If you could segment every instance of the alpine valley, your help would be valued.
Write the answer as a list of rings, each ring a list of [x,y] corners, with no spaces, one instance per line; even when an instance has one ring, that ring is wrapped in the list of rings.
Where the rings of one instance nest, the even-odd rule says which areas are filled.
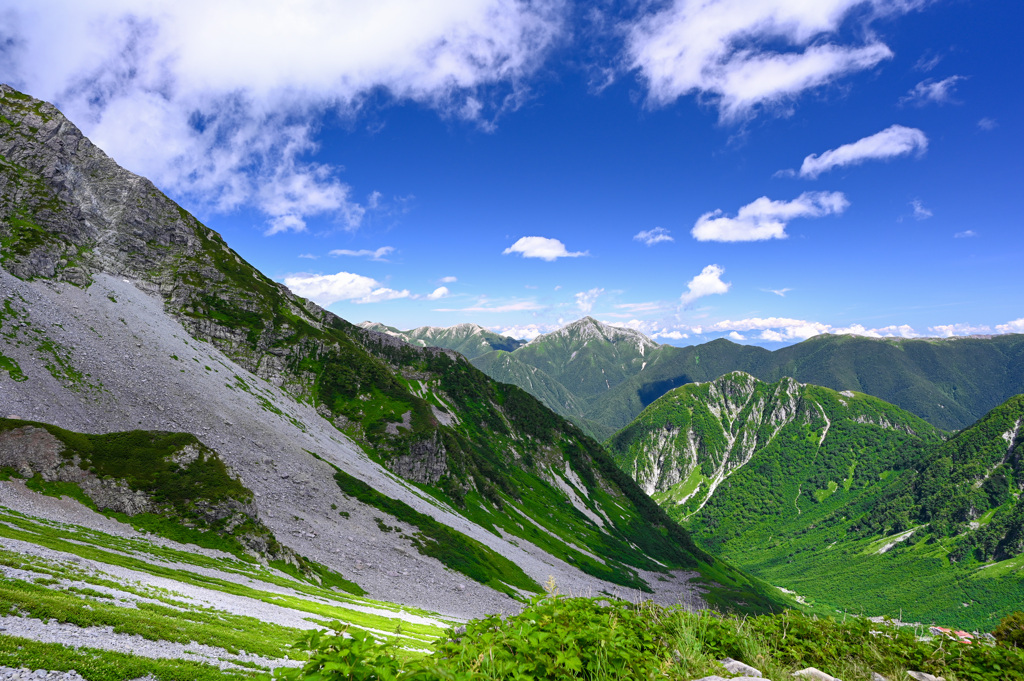
[[[219,237],[147,180],[118,166],[51,105],[0,85],[0,417],[0,666],[44,660],[49,669],[92,669],[90,678],[220,678],[303,664],[292,642],[305,631],[341,622],[350,641],[386,640],[411,657],[438,641],[461,641],[451,628],[473,618],[517,612],[545,591],[636,600],[746,614],[844,611],[990,629],[1024,600],[1024,463],[1024,336],[902,341],[826,335],[775,352],[720,341],[679,349],[587,317],[527,343],[469,324],[404,331],[378,323],[353,324],[298,296],[249,265]]]

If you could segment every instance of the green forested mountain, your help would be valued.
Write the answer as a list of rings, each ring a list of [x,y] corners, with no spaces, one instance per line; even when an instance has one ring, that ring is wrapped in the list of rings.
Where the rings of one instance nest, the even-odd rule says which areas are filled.
[[[820,607],[902,616],[904,620],[937,621],[989,628],[1024,598],[1024,503],[1018,503],[1024,482],[1021,460],[1024,395],[1012,398],[952,438],[907,412],[861,393],[841,392],[784,379],[771,385],[737,372],[710,382],[682,386],[662,396],[607,442],[615,458],[673,517],[683,521],[701,546],[724,556],[773,584],[793,590]]]
[[[638,332],[609,326],[587,317],[510,352],[514,361],[497,362],[494,355],[479,356],[473,363],[497,380],[517,384],[569,419],[604,437],[630,423],[644,408],[671,389],[692,382],[709,381],[731,371],[743,371],[770,383],[788,376],[801,382],[869,394],[898,406],[947,431],[964,428],[1013,395],[1024,392],[1024,335],[1012,334],[982,338],[915,339],[879,339],[845,335],[823,335],[774,351],[720,339],[687,348],[656,344]],[[551,383],[555,381],[576,400],[571,410],[562,391]],[[523,365],[541,370],[546,380],[538,381]]]

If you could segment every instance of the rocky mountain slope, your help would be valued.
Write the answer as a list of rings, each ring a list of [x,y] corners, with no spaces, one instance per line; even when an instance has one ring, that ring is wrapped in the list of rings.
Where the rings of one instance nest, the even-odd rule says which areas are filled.
[[[647,406],[669,390],[687,383],[709,381],[731,371],[743,371],[770,383],[785,377],[838,390],[850,390],[869,394],[898,406],[947,431],[964,428],[1013,395],[1024,392],[1024,335],[1012,334],[983,338],[916,339],[877,339],[853,336],[823,335],[774,351],[720,339],[699,345],[680,347],[657,344],[639,332],[614,327],[586,317],[511,352],[492,352],[472,359],[476,366],[495,379],[522,387],[560,414],[603,439],[629,423]]]
[[[664,394],[607,443],[617,461],[674,517],[683,521],[703,547],[724,556],[774,584],[789,588],[823,606],[899,616],[990,627],[1024,598],[1024,481],[1020,446],[1024,436],[1024,396],[1013,397],[972,426],[951,437],[905,411],[868,395],[801,384],[788,378],[769,384],[737,371],[706,383],[688,384]]]
[[[611,460],[599,445],[519,389],[491,381],[455,351],[414,347],[386,333],[361,329],[300,298],[255,270],[208,229],[145,180],[120,168],[51,106],[0,87],[0,301],[0,412],[18,418],[19,428],[52,425],[74,432],[159,431],[192,435],[250,490],[256,517],[283,547],[349,579],[375,597],[460,614],[481,614],[515,606],[509,597],[537,591],[549,576],[573,589],[651,591],[670,601],[694,592],[686,580],[700,572],[716,583],[706,597],[725,604],[733,598],[764,608],[774,596],[701,551]]]

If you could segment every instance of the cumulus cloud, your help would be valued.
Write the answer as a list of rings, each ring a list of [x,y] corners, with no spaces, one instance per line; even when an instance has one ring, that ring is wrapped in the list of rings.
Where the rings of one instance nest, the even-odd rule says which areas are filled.
[[[910,0],[891,3],[856,0],[817,0],[813,2],[793,2],[788,0],[675,0],[625,26],[627,65],[638,71],[647,88],[651,105],[666,105],[687,94],[698,94],[717,105],[722,122],[744,120],[763,108],[783,108],[805,91],[832,83],[847,75],[871,68],[894,55],[886,45],[870,37],[863,44],[842,44],[838,31],[852,11],[861,10],[868,21],[878,15],[905,11],[920,3]]]
[[[954,234],[954,238],[971,238],[977,236],[976,232],[969,229],[964,231],[958,232]]]
[[[541,335],[557,330],[560,325],[534,324],[528,324],[526,325],[500,326],[492,326],[488,328],[496,333],[518,339],[531,341]]]
[[[567,7],[563,0],[441,0],[425,3],[416,0],[338,1],[296,0],[285,5],[271,0],[175,0],[74,2],[39,0],[31,3],[6,3],[2,55],[6,81],[36,96],[55,102],[101,147],[129,169],[146,176],[178,198],[213,211],[229,211],[243,204],[254,206],[266,216],[268,234],[305,230],[308,217],[320,215],[352,230],[379,201],[379,193],[360,203],[339,176],[339,168],[309,162],[308,155],[316,150],[316,121],[330,108],[348,116],[358,111],[371,95],[419,102],[453,118],[471,118],[483,124],[525,99],[524,84],[563,35]]]
[[[735,331],[733,331],[728,334],[728,337],[734,340],[739,341],[744,341],[747,339],[743,335]]]
[[[410,297],[408,289],[399,291],[385,287],[374,279],[360,275],[346,272],[339,272],[331,275],[308,274],[304,273],[289,275],[284,278],[284,284],[297,295],[307,298],[325,307],[339,301],[345,300],[360,304],[371,303]]]
[[[997,332],[1002,334],[1015,333],[1024,333],[1024,318],[1020,318],[1004,324],[997,325],[996,328]]]
[[[753,241],[787,237],[785,229],[790,220],[798,218],[820,217],[832,214],[840,214],[850,205],[842,192],[805,192],[792,201],[773,201],[766,197],[761,197],[739,209],[736,217],[728,217],[720,210],[706,213],[699,218],[690,233],[699,241],[720,241],[724,242]]]
[[[799,172],[801,177],[813,178],[836,167],[840,167],[859,164],[869,160],[884,160],[911,153],[916,151],[920,155],[926,151],[928,144],[927,136],[921,130],[898,125],[894,125],[878,133],[824,152],[820,156],[813,153],[804,159]]]
[[[724,320],[705,326],[699,331],[729,334],[733,332],[746,333],[757,332],[760,340],[771,342],[788,342],[799,341],[823,334],[850,334],[876,338],[887,337],[902,337],[911,338],[919,336],[910,325],[891,326],[876,328],[868,328],[860,324],[853,324],[843,328],[820,322],[800,319],[775,317],[763,318],[755,317],[738,320]]]
[[[681,304],[687,305],[699,298],[710,295],[723,294],[729,290],[731,283],[722,282],[721,277],[724,273],[724,269],[714,263],[705,267],[701,272],[688,282],[687,286],[688,290],[680,296]]]
[[[372,260],[377,261],[386,261],[384,257],[395,251],[395,247],[385,246],[373,250],[363,249],[357,250],[341,249],[337,249],[329,251],[329,255],[334,256],[367,257]]]
[[[581,312],[588,313],[591,311],[596,300],[604,292],[604,288],[593,288],[587,291],[575,293],[575,297],[576,303]]]
[[[933,326],[928,328],[930,334],[941,337],[950,337],[991,333],[991,327],[984,325],[974,325],[967,323],[956,323],[954,324]]]
[[[517,253],[526,258],[538,258],[550,262],[559,258],[587,256],[589,252],[569,252],[563,243],[557,239],[533,236],[519,238],[514,244],[503,251],[505,255]]]
[[[444,286],[442,286],[435,289],[432,293],[428,294],[425,298],[428,300],[437,300],[449,296],[450,292],[448,288]]]
[[[670,231],[661,227],[655,227],[654,229],[642,231],[634,235],[633,239],[642,242],[647,246],[651,246],[658,243],[665,242],[671,242],[675,240],[670,235]]]
[[[955,75],[941,80],[927,79],[918,83],[903,97],[899,100],[899,104],[908,104],[916,106],[922,106],[932,103],[940,104],[955,103],[955,89],[958,82],[964,80],[965,76]]]

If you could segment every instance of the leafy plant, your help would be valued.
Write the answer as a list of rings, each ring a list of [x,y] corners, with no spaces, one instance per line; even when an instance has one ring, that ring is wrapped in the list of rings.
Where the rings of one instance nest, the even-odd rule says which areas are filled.
[[[1002,619],[999,625],[993,633],[996,639],[1003,645],[1024,650],[1024,612],[1017,611]]]

